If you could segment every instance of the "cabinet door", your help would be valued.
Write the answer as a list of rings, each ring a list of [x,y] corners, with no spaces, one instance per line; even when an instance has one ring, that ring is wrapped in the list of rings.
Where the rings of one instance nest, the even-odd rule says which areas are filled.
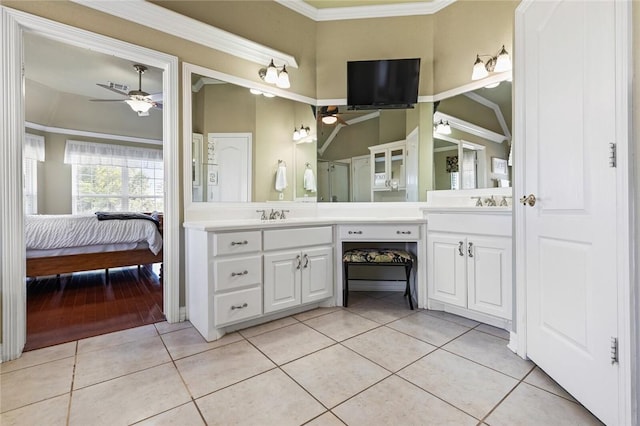
[[[461,307],[467,307],[466,258],[466,239],[463,235],[434,233],[429,233],[427,238],[428,244],[427,265],[429,273],[429,298]]]
[[[332,247],[322,247],[318,248],[304,249],[302,259],[302,302],[304,303],[327,298],[333,295],[333,260]]]
[[[467,265],[468,287],[468,308],[510,320],[512,316],[511,307],[511,285],[512,281],[511,250],[511,242],[509,238],[483,236],[475,237],[469,236],[467,244],[467,251],[468,261]]]
[[[388,165],[389,171],[388,175],[390,180],[389,186],[393,188],[397,182],[398,189],[402,189],[406,188],[405,169],[405,147],[398,147],[389,150],[388,159],[389,157]]]
[[[379,151],[371,151],[371,167],[372,177],[371,190],[388,190],[388,179],[389,179],[387,162],[388,164],[387,153],[386,149]]]
[[[301,303],[300,285],[301,275],[302,256],[299,250],[293,251],[283,251],[264,255],[264,313],[272,312],[296,306]]]

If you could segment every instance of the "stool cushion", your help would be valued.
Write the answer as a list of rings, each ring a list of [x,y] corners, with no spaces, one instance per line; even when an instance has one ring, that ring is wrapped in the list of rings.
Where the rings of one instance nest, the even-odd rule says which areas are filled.
[[[342,258],[343,262],[356,263],[397,263],[402,264],[413,263],[413,255],[405,250],[397,249],[378,249],[360,248],[358,249],[352,249],[344,252]]]

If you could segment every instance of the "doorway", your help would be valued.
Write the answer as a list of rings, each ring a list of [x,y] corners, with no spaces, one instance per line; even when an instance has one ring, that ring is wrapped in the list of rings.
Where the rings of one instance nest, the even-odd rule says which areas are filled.
[[[24,33],[28,32],[75,46],[133,61],[144,63],[162,70],[163,121],[162,126],[163,160],[165,172],[164,180],[166,205],[164,213],[164,268],[163,309],[168,322],[179,321],[179,266],[178,227],[179,214],[178,182],[177,69],[178,62],[176,57],[123,42],[3,7],[1,11],[3,20],[2,37],[6,42],[1,45],[2,61],[5,65],[0,72],[7,89],[3,100],[1,120],[3,153],[0,157],[0,172],[4,184],[0,194],[2,198],[0,221],[0,227],[3,236],[0,249],[3,255],[2,268],[2,337],[2,360],[10,360],[20,356],[26,342],[26,308],[24,218],[22,179],[22,157],[25,125],[22,70]]]

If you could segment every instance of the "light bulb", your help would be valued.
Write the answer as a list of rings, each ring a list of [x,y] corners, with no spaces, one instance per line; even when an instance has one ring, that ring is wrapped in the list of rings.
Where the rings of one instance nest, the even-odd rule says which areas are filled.
[[[477,54],[477,58],[474,64],[473,69],[471,80],[478,80],[484,78],[488,76],[488,72],[484,63],[479,57]]]
[[[265,73],[264,81],[271,84],[275,84],[278,80],[278,74],[277,69],[274,64],[273,60],[272,59],[266,70],[266,75]]]

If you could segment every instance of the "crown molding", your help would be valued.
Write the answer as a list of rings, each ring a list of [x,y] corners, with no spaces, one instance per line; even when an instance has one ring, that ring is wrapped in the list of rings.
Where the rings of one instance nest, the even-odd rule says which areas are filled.
[[[274,0],[278,3],[300,14],[317,22],[322,21],[327,21],[392,17],[422,15],[427,15],[435,13],[455,2],[457,0],[434,0],[430,2],[406,3],[399,3],[387,5],[379,5],[329,8],[318,9],[301,0]]]
[[[143,0],[114,1],[70,0],[76,3],[129,21],[191,41],[264,66],[272,60],[279,66],[285,65],[290,68],[299,68],[296,59],[292,56],[188,17]]]
[[[162,146],[164,141],[160,140],[147,138],[135,137],[87,131],[63,128],[48,126],[32,122],[25,121],[25,127],[32,129],[50,133],[83,137],[103,139],[126,142],[131,142],[149,144]]]

